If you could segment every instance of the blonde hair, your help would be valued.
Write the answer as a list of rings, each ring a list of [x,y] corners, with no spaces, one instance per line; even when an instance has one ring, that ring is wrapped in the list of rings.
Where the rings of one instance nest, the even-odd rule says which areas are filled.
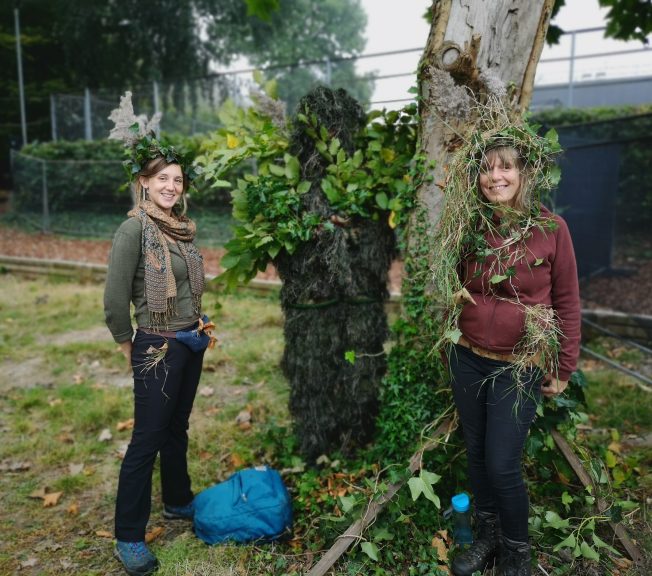
[[[518,212],[525,213],[529,212],[531,205],[531,196],[530,191],[532,179],[531,176],[531,171],[518,150],[511,146],[497,146],[484,151],[480,164],[480,173],[487,173],[498,160],[507,168],[516,167],[519,172],[520,183],[519,188],[514,198],[514,204],[513,208]]]
[[[180,166],[179,162],[167,162],[165,158],[161,156],[148,161],[145,165],[138,173],[135,182],[135,201],[137,206],[147,199],[145,189],[141,183],[140,177],[149,178],[171,165],[176,164]],[[183,179],[183,184],[181,198],[181,205],[177,204],[173,207],[173,212],[178,216],[184,216],[187,211],[187,191],[189,187],[189,179],[186,173],[182,169]]]

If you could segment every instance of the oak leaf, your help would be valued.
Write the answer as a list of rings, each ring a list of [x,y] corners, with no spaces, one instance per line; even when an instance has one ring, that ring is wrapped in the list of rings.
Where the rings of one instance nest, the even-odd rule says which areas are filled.
[[[104,538],[108,538],[112,539],[114,535],[110,532],[106,530],[97,530],[95,533],[96,536]]]
[[[79,507],[77,503],[78,502],[72,502],[74,503],[70,504],[66,510],[67,513],[73,516],[75,516],[79,514]]]
[[[48,493],[44,495],[43,502],[43,507],[45,508],[49,507],[53,507],[57,505],[60,499],[64,492],[51,492],[53,493]]]
[[[437,536],[432,538],[431,546],[436,549],[439,561],[444,562],[448,562],[448,549],[443,539]]]
[[[98,441],[103,442],[107,442],[113,439],[111,432],[108,428],[104,428],[101,432],[98,438]]]
[[[146,533],[145,538],[145,542],[149,544],[150,543],[157,538],[164,532],[164,528],[162,527],[153,527],[150,531]]]
[[[131,418],[130,419],[120,422],[117,423],[116,427],[117,431],[129,430],[133,429],[134,425],[134,420],[135,419]]]
[[[202,386],[199,391],[199,395],[203,397],[208,397],[213,395],[215,391],[212,387],[208,386]]]

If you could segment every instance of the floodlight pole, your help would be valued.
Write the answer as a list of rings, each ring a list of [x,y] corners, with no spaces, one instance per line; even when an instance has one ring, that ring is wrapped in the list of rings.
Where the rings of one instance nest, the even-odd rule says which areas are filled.
[[[16,48],[17,60],[18,78],[19,88],[20,110],[22,134],[22,145],[27,145],[27,130],[25,104],[23,76],[20,34],[19,8],[14,8],[15,26]]]

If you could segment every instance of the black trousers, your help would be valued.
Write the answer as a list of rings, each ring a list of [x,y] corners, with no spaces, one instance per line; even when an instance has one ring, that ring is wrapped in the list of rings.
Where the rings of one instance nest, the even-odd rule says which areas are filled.
[[[156,456],[160,453],[160,472],[163,500],[167,505],[180,506],[188,504],[193,498],[187,467],[187,456],[189,419],[201,373],[204,352],[195,353],[174,338],[167,339],[138,330],[134,339],[131,359],[134,377],[134,427],[131,440],[120,470],[115,516],[115,535],[118,540],[130,542],[143,541],[151,507],[152,475]],[[152,355],[147,353],[148,347],[160,348],[167,340],[168,348],[164,358],[155,366],[151,366]]]
[[[486,512],[498,513],[503,534],[507,537],[525,543],[528,538],[528,518],[529,500],[522,474],[522,452],[530,426],[534,419],[541,393],[542,373],[536,368],[529,370],[522,383],[516,386],[510,363],[481,357],[464,347],[457,345],[451,351],[449,361],[452,378],[453,396],[462,425],[468,460],[468,472],[471,490],[474,496],[476,509]]]

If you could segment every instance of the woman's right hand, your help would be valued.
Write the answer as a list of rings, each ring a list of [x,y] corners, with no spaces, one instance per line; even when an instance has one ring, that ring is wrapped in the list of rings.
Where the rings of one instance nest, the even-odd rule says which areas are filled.
[[[131,340],[119,343],[120,348],[127,361],[127,370],[131,370],[132,366],[131,365],[131,357],[133,345]]]

